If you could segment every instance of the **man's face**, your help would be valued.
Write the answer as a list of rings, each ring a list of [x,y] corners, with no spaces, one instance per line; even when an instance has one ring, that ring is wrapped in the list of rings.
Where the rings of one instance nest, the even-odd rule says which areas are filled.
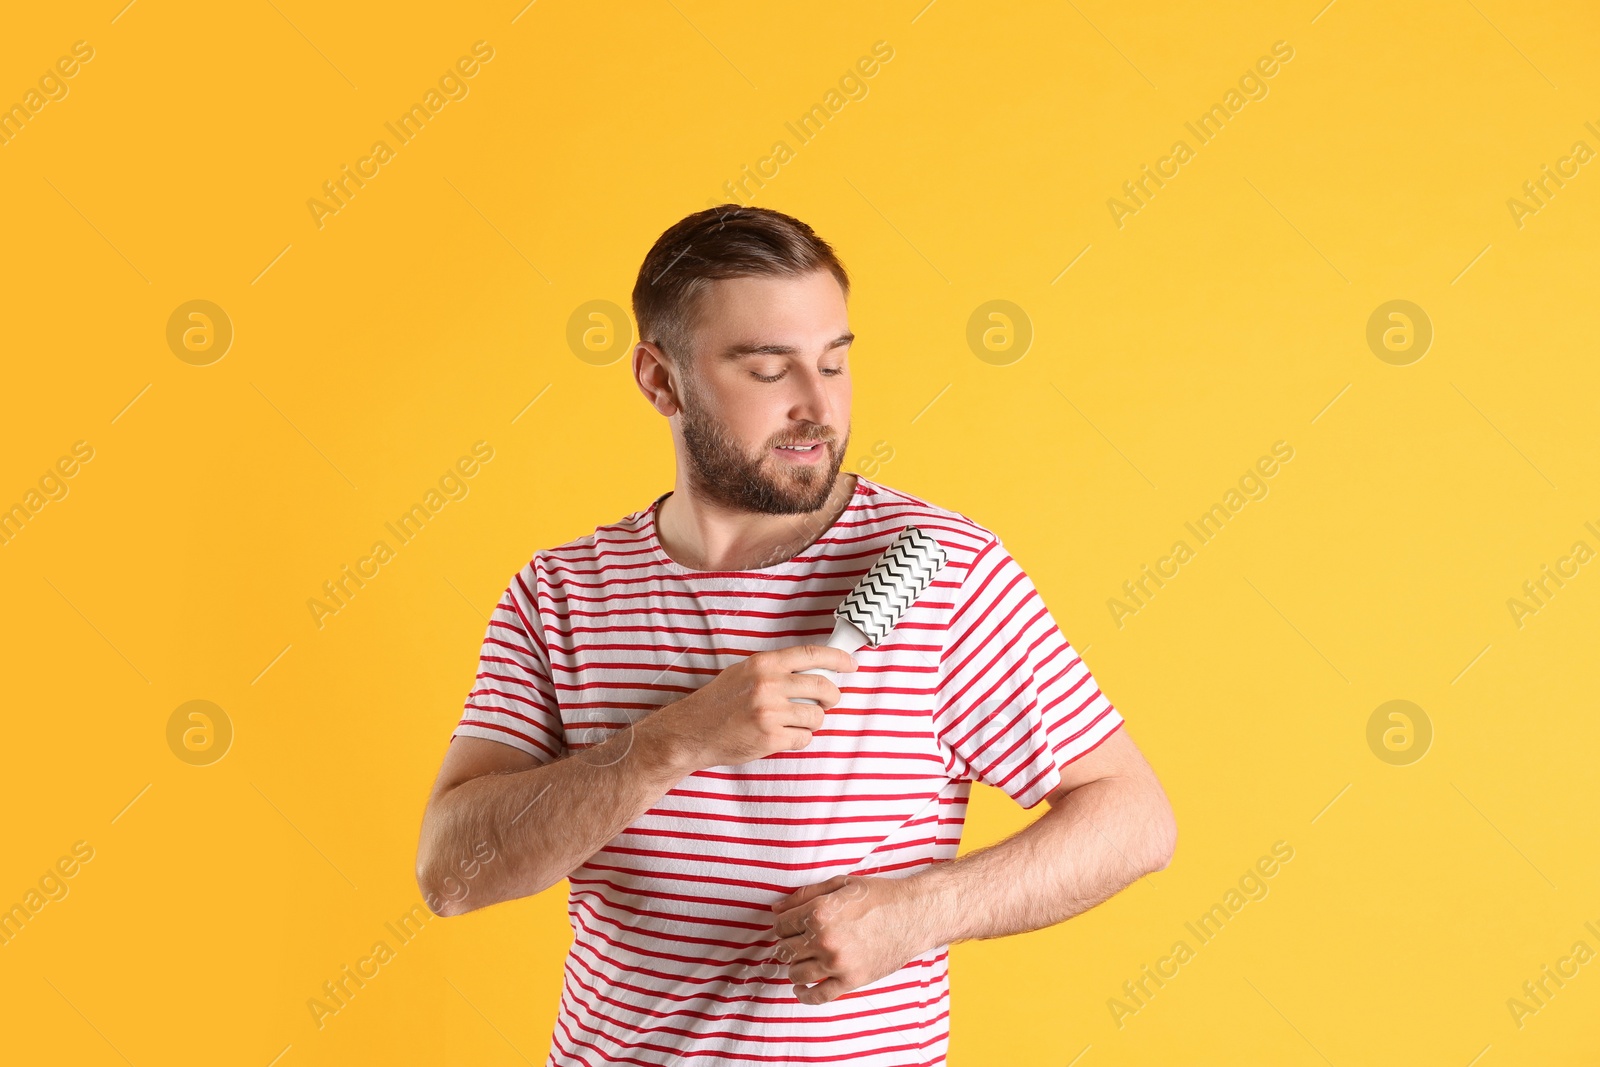
[[[797,278],[750,277],[718,280],[702,295],[699,327],[682,381],[679,426],[689,464],[689,475],[697,493],[728,508],[770,514],[799,514],[817,510],[829,500],[849,440],[851,387],[847,359],[851,337],[843,294],[830,271],[819,270]],[[783,445],[813,445],[810,453],[784,450]]]

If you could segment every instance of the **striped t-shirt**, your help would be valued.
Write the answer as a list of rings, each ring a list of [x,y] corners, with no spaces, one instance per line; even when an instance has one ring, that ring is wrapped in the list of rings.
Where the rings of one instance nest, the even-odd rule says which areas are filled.
[[[888,976],[817,1006],[798,1002],[785,964],[773,959],[772,903],[798,888],[841,874],[904,877],[956,856],[972,780],[1001,789],[1029,809],[1060,784],[1059,768],[1098,745],[1123,722],[997,535],[965,517],[859,476],[847,508],[818,540],[785,563],[746,572],[691,571],[675,563],[662,548],[653,519],[662,500],[560,547],[540,551],[512,578],[486,630],[477,677],[454,735],[495,739],[548,762],[601,742],[662,705],[682,699],[752,652],[828,640],[835,609],[903,528],[913,524],[940,541],[949,558],[945,568],[882,644],[853,653],[858,670],[835,676],[842,695],[806,748],[691,773],[569,876],[570,946],[548,1065],[731,1065],[848,1064],[858,1067],[945,1064],[949,1030],[948,943],[931,948]]]

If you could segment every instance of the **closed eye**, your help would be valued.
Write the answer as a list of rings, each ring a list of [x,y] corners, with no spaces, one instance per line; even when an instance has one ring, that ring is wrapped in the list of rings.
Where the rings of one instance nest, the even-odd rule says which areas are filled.
[[[785,376],[786,370],[775,375],[765,376],[752,372],[752,376],[758,380],[764,382],[776,382]],[[838,376],[844,374],[846,369],[842,368],[824,368],[821,373],[830,376]]]

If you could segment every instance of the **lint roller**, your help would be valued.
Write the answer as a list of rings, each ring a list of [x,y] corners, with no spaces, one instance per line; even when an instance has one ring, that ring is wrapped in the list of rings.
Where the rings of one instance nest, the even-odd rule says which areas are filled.
[[[825,645],[853,653],[865,646],[878,647],[928,588],[948,560],[941,544],[932,536],[912,525],[903,530],[835,610],[835,627]],[[819,667],[796,672],[836,677],[835,672]],[[794,702],[818,704],[809,698],[795,697]]]

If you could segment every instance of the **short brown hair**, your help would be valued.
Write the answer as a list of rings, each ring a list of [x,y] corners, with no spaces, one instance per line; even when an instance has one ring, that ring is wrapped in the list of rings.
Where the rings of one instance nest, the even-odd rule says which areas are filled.
[[[692,339],[697,320],[699,298],[712,280],[747,276],[796,276],[825,268],[833,273],[847,299],[849,294],[849,277],[832,248],[805,223],[775,210],[729,203],[701,210],[678,221],[661,234],[644,259],[631,296],[640,339],[658,345],[681,372],[692,365]]]

